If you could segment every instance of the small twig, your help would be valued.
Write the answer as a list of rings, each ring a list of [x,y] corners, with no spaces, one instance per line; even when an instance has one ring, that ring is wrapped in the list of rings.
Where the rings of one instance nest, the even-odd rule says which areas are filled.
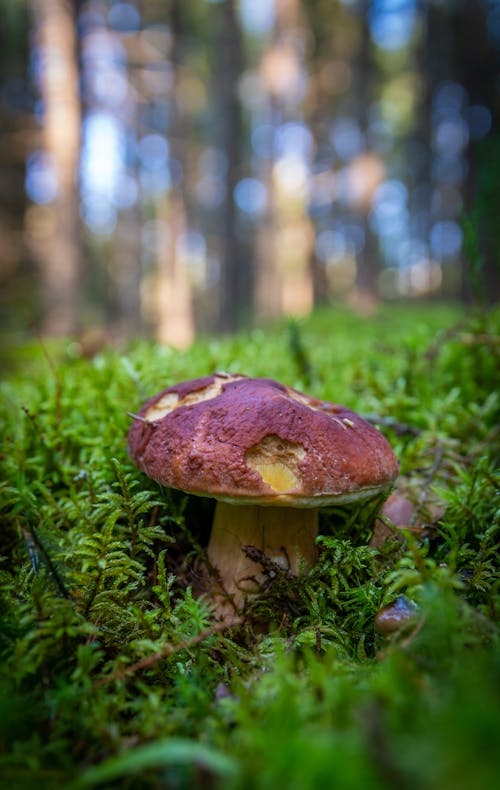
[[[37,438],[45,450],[49,453],[49,448],[46,441],[45,435],[41,432],[40,427],[38,423],[38,415],[31,413],[29,409],[25,405],[21,405],[22,410],[30,422],[34,432]]]
[[[393,417],[385,417],[375,414],[365,415],[367,414],[361,416],[368,422],[375,425],[381,425],[385,427],[393,429],[397,435],[409,434],[415,436],[419,436],[422,431],[414,426],[396,421]]]
[[[157,426],[157,422],[149,420],[141,416],[128,411],[127,410],[127,415],[133,419],[137,421],[139,421],[148,425],[152,427],[152,428],[156,428]]]
[[[163,659],[199,644],[214,635],[223,632],[228,629],[243,624],[245,618],[235,618],[230,621],[223,622],[201,632],[197,635],[176,645],[168,643],[160,650],[153,654],[144,658],[125,668],[112,673],[108,676],[97,680],[92,686],[96,688],[117,680],[121,680],[129,677],[141,670],[149,668]]]
[[[255,563],[260,565],[264,573],[272,578],[278,575],[284,575],[288,578],[291,578],[290,569],[290,561],[285,548],[281,546],[281,550],[287,563],[287,567],[285,568],[278,562],[268,557],[265,552],[252,545],[243,545],[241,548],[244,554]]]
[[[38,573],[40,562],[38,554],[36,545],[31,534],[27,529],[21,526],[20,529],[22,533],[25,543],[27,547],[31,563],[32,569],[35,575]]]
[[[322,638],[321,631],[319,627],[316,627],[315,632],[315,651],[318,655],[322,653]]]
[[[420,513],[427,498],[435,476],[441,465],[443,458],[443,444],[438,440],[435,450],[434,459],[429,472],[423,483],[422,490],[413,515],[410,521],[410,524],[414,524],[417,517]]]
[[[24,527],[19,524],[20,529],[27,546],[33,570],[36,574],[38,570],[39,556],[38,551],[42,556],[43,560],[61,595],[68,600],[73,600],[55,566],[50,557],[43,543],[39,537],[34,527],[30,525]]]
[[[405,649],[410,646],[416,637],[418,636],[425,624],[427,619],[425,616],[421,616],[416,622],[414,627],[407,633],[403,639],[398,639],[398,634],[402,632],[397,632],[392,636],[396,637],[396,641],[391,641],[390,645],[385,649],[378,652],[377,655],[377,660],[382,661],[388,658],[394,649],[394,644],[399,649]]]
[[[287,614],[285,611],[282,615],[282,617],[279,625],[277,630],[278,632],[279,633],[285,625],[287,618]]]
[[[152,509],[149,521],[149,527],[153,527],[156,523],[158,517],[159,507],[160,506],[156,505]]]
[[[440,334],[427,350],[424,355],[427,360],[433,361],[440,351],[443,345],[448,341],[455,340],[466,345],[487,345],[495,348],[500,345],[500,336],[491,333],[463,331],[467,325],[467,320],[461,320],[456,324]]]
[[[460,335],[460,340],[466,345],[472,345],[476,344],[494,346],[500,346],[500,336],[486,333],[469,333],[465,332]]]
[[[405,649],[411,644],[421,631],[424,626],[426,622],[426,617],[421,617],[418,621],[415,626],[405,638],[399,642],[399,647]]]
[[[441,333],[436,339],[428,348],[424,355],[425,359],[432,361],[437,357],[440,352],[443,345],[449,340],[451,340],[457,336],[467,324],[467,322],[465,318]]]

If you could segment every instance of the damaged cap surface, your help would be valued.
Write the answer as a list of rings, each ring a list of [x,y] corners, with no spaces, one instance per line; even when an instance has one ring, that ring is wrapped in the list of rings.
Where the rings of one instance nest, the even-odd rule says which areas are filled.
[[[168,387],[149,400],[136,417],[129,431],[128,446],[130,457],[137,466],[158,483],[195,494],[215,497],[229,502],[308,507],[322,506],[364,498],[385,490],[397,476],[398,464],[389,443],[373,426],[345,407],[312,398],[270,379],[221,374],[215,374]]]

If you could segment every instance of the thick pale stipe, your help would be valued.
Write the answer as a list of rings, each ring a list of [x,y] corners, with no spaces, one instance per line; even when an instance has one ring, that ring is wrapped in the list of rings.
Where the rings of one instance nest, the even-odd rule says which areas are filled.
[[[307,567],[314,563],[316,556],[315,539],[318,533],[318,510],[254,506],[236,507],[218,500],[208,550],[209,560],[219,572],[227,594],[231,596],[236,610],[240,609],[246,594],[256,593],[262,568],[246,556],[242,550],[243,545],[254,546],[282,567],[288,568],[292,574],[299,575],[302,562]],[[228,608],[221,596],[218,610],[222,617]]]

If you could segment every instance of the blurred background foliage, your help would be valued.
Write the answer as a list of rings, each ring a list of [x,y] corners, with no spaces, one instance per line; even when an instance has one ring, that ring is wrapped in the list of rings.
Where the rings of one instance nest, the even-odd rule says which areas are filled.
[[[2,328],[10,333],[24,331],[34,323],[47,333],[86,336],[90,331],[115,340],[141,334],[186,348],[199,333],[234,330],[283,315],[306,316],[316,305],[341,300],[367,312],[381,300],[439,297],[492,300],[498,297],[499,117],[500,2],[494,0],[10,0],[3,0],[0,33],[0,258]]]

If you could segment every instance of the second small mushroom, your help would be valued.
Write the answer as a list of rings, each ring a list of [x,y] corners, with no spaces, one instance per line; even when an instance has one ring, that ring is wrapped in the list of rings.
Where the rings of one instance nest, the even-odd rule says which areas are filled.
[[[237,609],[241,608],[245,595],[256,591],[255,578],[260,569],[241,548],[253,546],[297,575],[302,563],[313,564],[316,554],[315,539],[318,532],[318,508],[370,499],[389,489],[398,472],[398,464],[389,443],[373,426],[345,407],[313,398],[273,380],[218,373],[169,387],[151,398],[135,417],[128,436],[129,454],[136,465],[149,476],[161,484],[193,494],[215,498],[217,503],[208,550],[209,560],[218,571],[225,590]]]

